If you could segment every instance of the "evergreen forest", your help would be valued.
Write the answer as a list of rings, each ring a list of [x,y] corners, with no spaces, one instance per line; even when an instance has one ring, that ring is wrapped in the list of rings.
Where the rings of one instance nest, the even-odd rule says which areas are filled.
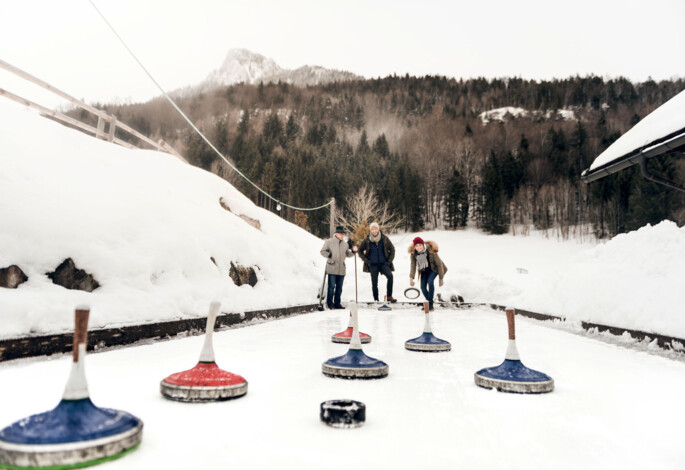
[[[580,175],[604,149],[651,112],[685,88],[684,79],[633,83],[626,79],[607,79],[594,76],[542,81],[515,78],[458,80],[437,76],[390,76],[383,78],[339,82],[302,88],[284,83],[239,84],[195,94],[189,93],[172,95],[179,106],[224,155],[251,180],[279,200],[300,208],[319,206],[334,198],[339,211],[363,187],[369,187],[379,202],[387,205],[401,230],[456,229],[472,225],[492,234],[525,234],[532,229],[547,230],[559,237],[608,237],[667,219],[685,225],[685,195],[643,179],[636,166],[588,185],[580,181]],[[237,175],[190,127],[162,96],[145,103],[97,105],[148,136],[171,143],[191,164],[209,170],[230,181],[256,203],[321,236],[328,236],[329,213],[326,209],[302,212],[279,206]],[[650,171],[673,180],[685,181],[685,160],[670,157],[650,160]]]

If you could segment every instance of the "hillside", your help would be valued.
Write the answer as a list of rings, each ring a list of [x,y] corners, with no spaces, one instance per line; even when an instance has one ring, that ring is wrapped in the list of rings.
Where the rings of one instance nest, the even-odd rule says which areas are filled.
[[[0,154],[3,169],[0,179],[0,221],[0,269],[16,264],[29,279],[15,289],[0,288],[1,337],[67,331],[72,327],[74,305],[87,303],[93,307],[92,328],[206,315],[208,303],[216,298],[229,310],[235,312],[313,302],[311,284],[318,284],[324,261],[319,254],[320,240],[300,228],[255,205],[224,180],[208,172],[183,163],[168,154],[142,150],[133,151],[86,136],[4,100],[0,102]],[[90,293],[54,285],[47,275],[70,257],[78,268],[93,276],[100,286]],[[229,274],[232,265],[255,269],[257,284],[236,286]],[[258,220],[259,228],[250,224]]]
[[[368,185],[403,222],[403,230],[458,228],[473,224],[487,233],[526,233],[530,228],[552,231],[562,236],[589,236],[603,239],[667,219],[685,224],[685,197],[644,181],[636,168],[590,185],[581,184],[579,176],[605,148],[652,111],[685,88],[684,80],[634,83],[622,78],[577,77],[541,82],[516,78],[456,80],[445,77],[393,77],[344,81],[305,87],[263,80],[254,85],[242,83],[179,97],[178,104],[215,144],[237,167],[279,198],[306,207],[319,205],[334,197],[343,208],[362,183]],[[163,99],[141,104],[120,106],[102,105],[104,109],[147,133],[173,143],[193,164],[214,172],[238,185],[242,185],[216,154],[197,138]],[[674,180],[685,176],[685,163],[674,158],[650,162],[650,171]],[[307,229],[321,236],[328,228],[324,214],[310,214]],[[257,205],[276,210],[252,188],[239,186]],[[294,211],[284,210],[280,215],[294,222]]]

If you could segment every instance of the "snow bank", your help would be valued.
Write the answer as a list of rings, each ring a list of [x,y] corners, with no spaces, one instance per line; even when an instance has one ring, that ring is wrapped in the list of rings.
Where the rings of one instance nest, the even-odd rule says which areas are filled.
[[[543,233],[533,231],[529,237],[514,237],[510,235],[488,235],[472,230],[451,232],[441,231],[419,233],[420,237],[438,242],[441,257],[448,267],[444,287],[435,289],[445,297],[457,292],[468,301],[494,303],[564,317],[572,321],[585,321],[685,338],[685,288],[685,229],[668,220],[653,227],[647,226],[636,231],[620,235],[605,243],[565,241],[545,237]],[[409,259],[407,248],[415,234],[391,236],[397,248],[395,283],[396,298],[408,285]],[[368,278],[367,274],[362,279],[360,292],[366,293]]]
[[[256,206],[227,182],[210,173],[180,162],[167,154],[143,150],[129,150],[76,132],[5,100],[0,100],[0,217],[0,269],[16,263],[30,278],[16,289],[0,288],[0,338],[71,330],[74,304],[87,303],[93,307],[92,328],[206,315],[210,300],[221,300],[225,311],[243,311],[313,302],[313,286],[319,283],[325,260],[318,253],[322,242],[307,232]],[[91,293],[67,289],[53,284],[45,275],[70,256],[78,267],[93,275],[102,286]],[[228,274],[231,262],[256,269],[259,281],[255,287],[234,285]],[[240,213],[260,221],[262,229],[256,229],[239,217]],[[224,198],[232,213],[221,207],[219,199]]]
[[[685,338],[685,262],[685,227],[679,228],[674,222],[664,221],[655,226],[647,226],[633,232],[617,236],[605,244],[581,252],[576,260],[538,279],[534,288],[527,289],[508,300],[522,308],[553,313],[572,319],[628,328]]]

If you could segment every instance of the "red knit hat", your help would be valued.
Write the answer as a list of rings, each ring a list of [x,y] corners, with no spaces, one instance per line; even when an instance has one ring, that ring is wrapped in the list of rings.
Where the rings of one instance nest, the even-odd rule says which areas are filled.
[[[417,237],[413,239],[413,245],[422,244],[423,246],[424,242],[423,239],[419,237]]]

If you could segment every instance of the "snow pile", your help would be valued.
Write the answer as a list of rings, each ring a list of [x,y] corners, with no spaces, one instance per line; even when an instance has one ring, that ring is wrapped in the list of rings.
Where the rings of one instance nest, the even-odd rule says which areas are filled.
[[[685,338],[685,288],[685,227],[679,228],[674,222],[664,221],[655,226],[647,226],[633,232],[617,236],[605,244],[580,252],[576,261],[560,267],[543,278],[538,278],[534,285],[508,300],[516,306],[532,310],[552,313],[572,319],[640,330]]]
[[[69,129],[3,99],[0,103],[0,201],[0,269],[17,264],[30,279],[15,289],[0,288],[0,338],[68,331],[73,327],[73,307],[82,302],[94,307],[90,327],[95,328],[205,315],[210,301],[220,300],[225,311],[235,312],[314,302],[312,285],[318,285],[325,261],[319,254],[321,240],[267,211],[258,208],[228,183],[215,175],[183,163],[167,154],[144,150],[129,150]],[[67,258],[73,258],[76,267],[92,274],[101,286],[91,293],[56,286],[46,275]],[[229,276],[230,262],[255,269],[259,281],[255,287],[235,285]],[[255,228],[238,215],[260,220],[261,229]],[[231,209],[231,213],[220,205],[221,197]]]

